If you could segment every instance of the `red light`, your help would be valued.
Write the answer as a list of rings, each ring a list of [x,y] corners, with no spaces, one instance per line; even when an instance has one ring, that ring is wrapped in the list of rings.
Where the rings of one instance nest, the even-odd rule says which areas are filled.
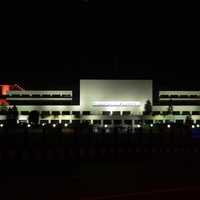
[[[10,85],[2,85],[2,95],[7,95],[10,90]]]

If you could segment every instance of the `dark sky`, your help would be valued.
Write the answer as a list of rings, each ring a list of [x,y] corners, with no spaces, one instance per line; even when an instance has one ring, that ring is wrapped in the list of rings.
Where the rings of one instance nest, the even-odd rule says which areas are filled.
[[[124,56],[113,56],[111,55],[107,56],[103,55],[87,56],[66,56],[64,60],[50,54],[39,55],[36,53],[33,55],[28,55],[24,54],[7,60],[7,62],[1,64],[2,67],[1,72],[1,82],[15,82],[25,86],[42,88],[51,87],[59,87],[73,84],[75,82],[81,78],[116,79],[152,79],[164,87],[186,89],[200,89],[199,85],[199,74],[197,70],[197,63],[190,62],[190,63],[181,61],[181,62],[176,61],[170,62],[157,62],[151,63],[153,60],[145,60],[135,59],[135,57],[130,55]]]

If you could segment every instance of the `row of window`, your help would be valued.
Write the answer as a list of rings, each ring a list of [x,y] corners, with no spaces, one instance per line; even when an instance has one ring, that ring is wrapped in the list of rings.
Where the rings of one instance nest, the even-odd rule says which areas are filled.
[[[83,120],[86,122],[90,124],[99,125],[123,125],[121,124],[129,125],[133,125],[133,121],[135,125],[142,124],[144,121],[144,124],[149,125],[154,123],[158,124],[169,123],[172,121],[168,120],[154,120],[156,121],[150,120],[143,120],[145,121],[139,120],[112,120],[106,119],[108,120]],[[50,123],[55,124],[59,124],[60,122],[59,120],[50,120]],[[69,124],[70,122],[70,120],[61,120],[61,125],[62,124]],[[74,124],[79,124],[82,122],[79,120],[72,120],[71,123]],[[49,120],[40,120],[40,123],[43,124],[48,124],[49,122]],[[184,120],[175,120],[175,122],[179,124],[183,124],[184,122]],[[196,120],[196,123],[199,124],[200,124],[200,120]],[[4,121],[4,120],[0,120],[0,124],[5,122]],[[23,119],[21,122],[25,122]],[[194,123],[194,120],[192,120],[192,123]]]
[[[200,98],[200,95],[160,95],[160,98]]]
[[[91,115],[91,112],[89,111],[81,111],[83,112],[77,111],[71,111],[73,112],[67,111],[49,111],[41,111],[40,114],[45,116],[52,115],[75,115],[79,116],[80,114],[85,115]],[[193,112],[187,111],[181,111],[183,112],[177,111],[173,111],[172,114],[175,115],[191,115],[189,114],[196,115],[200,115],[200,111],[191,111]],[[114,116],[119,116],[121,115],[120,111],[113,111],[112,113],[108,111],[104,111],[103,110],[102,115],[106,115],[108,116],[112,114]],[[152,115],[166,115],[170,113],[167,111],[159,112],[161,111],[154,111],[153,110]],[[131,112],[129,111],[125,111],[121,113],[125,116],[131,115]],[[21,111],[20,114],[23,115],[29,115],[29,111]],[[0,114],[6,114],[6,112],[4,111],[0,111]]]
[[[11,95],[7,95],[3,97],[9,97],[16,98],[20,97],[18,98],[42,98],[40,97],[45,98],[70,98],[73,96],[64,94],[61,95],[57,94],[51,94],[53,95],[47,94],[40,94],[42,95],[38,94],[31,94],[33,95],[29,94],[31,95],[27,94],[21,94],[23,95],[17,94],[13,94]]]

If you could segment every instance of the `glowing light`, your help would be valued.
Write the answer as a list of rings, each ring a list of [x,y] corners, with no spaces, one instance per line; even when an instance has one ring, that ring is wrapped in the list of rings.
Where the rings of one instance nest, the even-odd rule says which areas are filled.
[[[200,126],[199,124],[195,125],[197,126],[198,129]]]
[[[106,124],[103,126],[106,128],[109,126]]]
[[[93,103],[93,106],[140,106],[141,104],[141,102],[137,101],[97,101]]]
[[[53,124],[54,129],[56,126],[56,124]]]
[[[141,125],[139,124],[136,126],[139,128],[141,128]]]
[[[192,125],[192,128],[195,128],[195,125]]]
[[[150,127],[153,127],[153,124],[150,124]]]
[[[45,123],[42,123],[42,126],[45,126]]]
[[[31,124],[28,124],[27,127],[30,128],[31,126]]]
[[[167,128],[171,128],[171,125],[169,124],[168,123]]]
[[[63,125],[66,127],[69,125],[66,123]]]
[[[4,125],[2,124],[0,124],[1,129]]]

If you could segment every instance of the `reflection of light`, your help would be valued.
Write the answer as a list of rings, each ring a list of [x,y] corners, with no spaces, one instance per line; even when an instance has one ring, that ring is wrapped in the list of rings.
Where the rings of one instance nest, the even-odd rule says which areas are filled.
[[[3,127],[5,125],[1,124],[0,123],[0,127]]]
[[[111,132],[110,131],[108,127],[105,131],[107,133]]]
[[[169,124],[168,123],[167,128],[170,128],[172,126]]]
[[[98,132],[98,128],[96,127],[92,130],[96,133]]]

